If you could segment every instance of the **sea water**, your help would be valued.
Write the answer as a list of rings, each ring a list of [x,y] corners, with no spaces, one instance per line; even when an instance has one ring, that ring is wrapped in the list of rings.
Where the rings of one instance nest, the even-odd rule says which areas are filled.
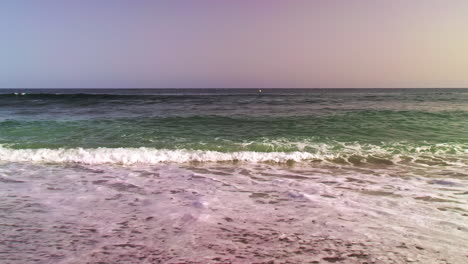
[[[0,260],[4,263],[243,263],[275,261],[293,263],[362,262],[391,263],[467,263],[468,254],[468,89],[325,89],[303,90],[279,89],[258,91],[249,89],[143,90],[65,90],[0,90],[0,241]]]

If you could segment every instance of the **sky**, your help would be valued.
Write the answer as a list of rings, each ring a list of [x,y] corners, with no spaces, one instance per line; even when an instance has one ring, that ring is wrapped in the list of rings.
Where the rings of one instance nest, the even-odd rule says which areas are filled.
[[[297,0],[101,0],[1,0],[0,5],[0,88],[166,88],[170,87],[191,88],[215,87],[220,88],[290,88],[387,88],[468,87],[468,0]]]

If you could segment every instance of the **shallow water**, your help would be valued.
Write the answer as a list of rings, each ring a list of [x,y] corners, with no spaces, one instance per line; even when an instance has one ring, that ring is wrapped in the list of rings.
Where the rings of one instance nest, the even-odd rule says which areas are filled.
[[[466,263],[468,238],[468,182],[465,177],[424,177],[418,172],[370,167],[353,168],[348,166],[280,166],[276,165],[222,164],[139,165],[127,166],[104,165],[3,163],[0,169],[0,190],[3,195],[0,214],[2,240],[0,244],[2,263],[137,263],[197,263],[250,263],[274,260],[280,263],[326,263],[330,262],[357,263],[405,263],[409,261],[420,263]]]
[[[130,90],[93,91],[102,95],[78,94],[74,91],[45,91],[41,94],[15,95],[4,89],[0,102],[0,263],[266,263],[273,260],[277,263],[459,263],[468,262],[468,90],[267,90],[261,95],[249,90]]]

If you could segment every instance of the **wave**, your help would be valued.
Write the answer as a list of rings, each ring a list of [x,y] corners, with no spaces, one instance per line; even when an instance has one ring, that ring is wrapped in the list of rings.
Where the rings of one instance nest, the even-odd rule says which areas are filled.
[[[75,100],[80,99],[116,99],[120,98],[124,99],[135,98],[144,98],[150,96],[156,97],[160,95],[148,95],[126,94],[121,94],[99,93],[33,93],[13,92],[15,93],[0,94],[0,99],[10,99],[14,98],[29,99],[71,99]]]
[[[103,148],[87,149],[81,148],[63,149],[14,149],[0,146],[0,161],[13,162],[67,163],[98,164],[120,164],[124,165],[143,164],[176,163],[205,162],[238,162],[261,163],[280,163],[316,161],[351,164],[358,164],[369,163],[389,165],[408,162],[415,162],[428,165],[448,165],[467,166],[468,152],[465,145],[449,146],[441,143],[435,151],[436,146],[416,147],[409,147],[405,150],[392,148],[384,148],[376,146],[363,146],[359,145],[349,146],[345,149],[338,150],[331,148],[325,148],[314,153],[305,151],[285,152],[261,152],[249,151],[227,152],[181,149],[177,150],[144,148]]]
[[[71,163],[98,164],[104,163],[129,165],[134,164],[154,164],[168,162],[184,163],[189,162],[214,162],[237,161],[260,162],[273,162],[282,163],[290,161],[299,161],[324,158],[322,156],[304,152],[294,152],[290,153],[282,152],[272,152],[268,153],[254,152],[239,152],[225,153],[213,151],[189,150],[163,150],[144,148],[108,148],[86,149],[79,148],[73,149],[12,149],[0,147],[0,160],[14,162],[38,162]]]
[[[149,92],[142,91],[134,93],[129,93],[114,91],[109,91],[101,92],[97,91],[79,92],[74,92],[72,91],[59,93],[49,92],[37,92],[31,91],[25,92],[19,91],[12,91],[8,93],[0,92],[0,99],[11,100],[12,98],[31,99],[47,99],[56,100],[61,99],[66,100],[89,99],[101,100],[110,99],[142,99],[146,100],[155,99],[189,99],[191,98],[198,99],[203,96],[214,97],[228,97],[247,96],[258,95],[258,90],[252,89],[248,89],[235,92],[222,90],[204,91],[191,90],[159,91],[154,92],[148,91]],[[269,96],[294,96],[294,94],[274,93],[270,93]]]

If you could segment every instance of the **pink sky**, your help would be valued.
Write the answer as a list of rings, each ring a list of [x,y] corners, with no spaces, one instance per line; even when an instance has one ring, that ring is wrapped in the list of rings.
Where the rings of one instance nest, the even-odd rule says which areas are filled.
[[[73,2],[48,0],[41,1],[8,0],[0,2],[0,30],[3,40],[0,44],[0,87],[155,87],[300,87],[468,87],[468,0],[441,1],[437,0],[339,0],[279,1],[245,0],[231,1],[211,0],[189,1],[110,0],[96,1],[86,0]]]

